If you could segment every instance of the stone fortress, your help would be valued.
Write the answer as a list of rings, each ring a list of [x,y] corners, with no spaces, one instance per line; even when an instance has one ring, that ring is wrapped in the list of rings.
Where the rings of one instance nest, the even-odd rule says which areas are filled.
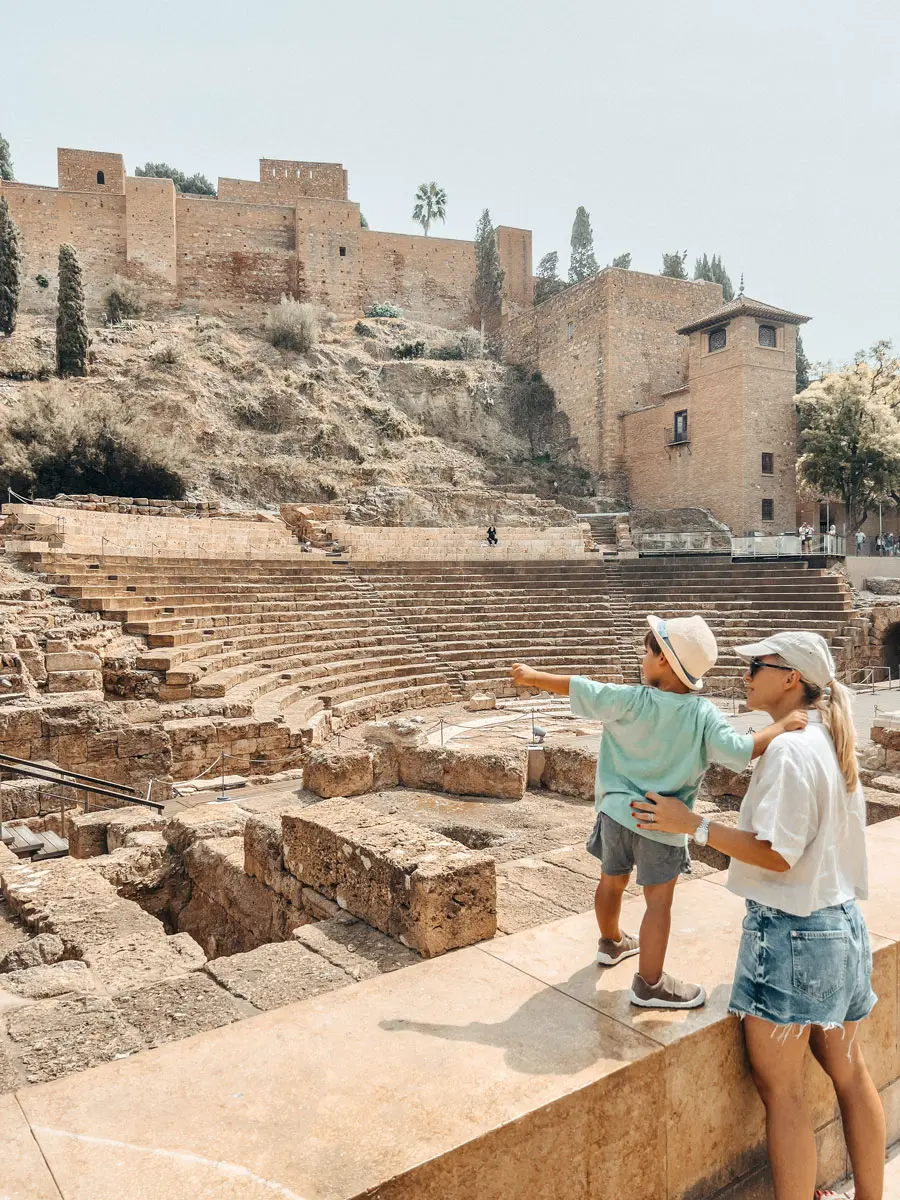
[[[225,514],[210,503],[96,495],[4,505],[0,526],[0,1134],[4,1189],[22,1200],[122,1200],[152,1186],[157,1200],[203,1195],[349,1200],[595,1200],[754,1200],[765,1193],[764,1118],[726,1002],[744,906],[722,886],[727,859],[707,846],[676,897],[670,969],[707,987],[709,1004],[691,1013],[635,1013],[626,1002],[631,965],[596,971],[592,898],[600,865],[584,851],[601,725],[572,718],[563,703],[514,691],[507,670],[514,659],[616,682],[635,682],[646,613],[705,614],[722,648],[707,691],[736,713],[742,667],[732,648],[786,627],[817,629],[831,642],[842,673],[880,663],[900,606],[862,607],[833,560],[733,561],[727,537],[704,556],[639,556],[626,514],[594,515],[590,526],[551,500],[520,496],[522,521],[500,526],[499,554],[480,545],[476,529],[353,525],[338,504]],[[648,505],[704,504],[733,529],[780,527],[793,502],[791,405],[796,327],[805,317],[742,297],[723,307],[719,287],[615,270],[532,307],[529,234],[499,231],[508,283],[501,328],[508,358],[540,370],[552,384],[595,476]],[[340,166],[263,161],[260,183],[220,180],[218,200],[174,195],[169,181],[125,178],[120,157],[60,151],[60,190],[3,185],[23,234],[29,274],[53,275],[57,242],[71,239],[81,251],[93,301],[115,272],[151,281],[162,303],[216,307],[268,305],[286,289],[354,318],[374,299],[459,328],[471,320],[472,244],[364,231]],[[890,1140],[900,1138],[900,899],[895,863],[900,839],[900,719],[876,710],[863,754],[871,859],[876,1012],[860,1034],[887,1109]],[[835,1098],[811,1069],[810,1085],[823,1184],[847,1170]],[[699,805],[716,820],[734,824],[751,774],[710,770]],[[631,895],[623,919],[637,921],[641,900]]]
[[[742,296],[723,308],[720,285],[611,269],[534,307],[531,232],[500,225],[496,237],[505,279],[501,326],[505,358],[541,371],[571,423],[582,463],[598,478],[598,493],[616,498],[616,506],[705,507],[734,532],[782,533],[796,529],[794,382],[797,327],[809,318]],[[58,245],[67,240],[76,246],[83,264],[88,299],[96,306],[115,274],[138,278],[161,303],[224,309],[271,305],[283,294],[314,302],[342,316],[358,315],[371,303],[389,300],[414,319],[453,329],[477,323],[473,300],[474,243],[459,240],[378,232],[360,227],[360,205],[348,199],[347,171],[339,164],[260,159],[259,182],[219,178],[217,199],[177,193],[170,180],[126,176],[122,155],[61,148],[58,152],[58,189],[0,182],[23,238],[26,281],[23,304],[38,311],[52,309]],[[40,288],[37,275],[52,283]]]

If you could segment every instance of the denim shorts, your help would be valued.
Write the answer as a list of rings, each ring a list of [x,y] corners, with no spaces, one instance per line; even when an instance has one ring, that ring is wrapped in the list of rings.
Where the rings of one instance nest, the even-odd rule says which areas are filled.
[[[644,836],[622,825],[604,813],[599,813],[586,847],[589,853],[601,860],[603,874],[614,876],[628,875],[637,867],[636,883],[642,887],[668,883],[682,873],[690,873],[690,858],[686,846],[672,846]]]
[[[741,1016],[750,1015],[778,1025],[818,1025],[828,1028],[867,1018],[878,999],[871,988],[872,954],[866,925],[855,900],[816,911],[805,917],[800,917],[748,900],[729,1010]]]

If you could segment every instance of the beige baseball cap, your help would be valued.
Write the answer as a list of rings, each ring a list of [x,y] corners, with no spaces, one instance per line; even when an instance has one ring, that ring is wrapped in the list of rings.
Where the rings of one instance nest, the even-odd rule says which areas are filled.
[[[820,634],[807,631],[786,631],[752,644],[735,647],[735,653],[748,660],[769,655],[779,655],[785,663],[798,671],[803,679],[820,689],[826,688],[833,682],[836,668],[828,643]]]
[[[703,686],[702,677],[715,665],[718,655],[718,648],[714,634],[703,618],[698,615],[668,620],[648,613],[647,621],[657,640],[664,655],[678,678],[693,691],[701,691]]]

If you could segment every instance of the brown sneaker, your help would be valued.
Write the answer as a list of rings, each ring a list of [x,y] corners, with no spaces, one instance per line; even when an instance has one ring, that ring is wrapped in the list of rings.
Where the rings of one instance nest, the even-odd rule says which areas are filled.
[[[597,962],[599,965],[610,966],[639,953],[639,942],[637,937],[624,933],[619,941],[601,937],[598,942]]]
[[[701,986],[682,982],[663,972],[655,985],[649,985],[640,974],[635,974],[630,995],[631,1003],[642,1007],[655,1008],[690,1009],[702,1006],[706,999],[706,992]]]

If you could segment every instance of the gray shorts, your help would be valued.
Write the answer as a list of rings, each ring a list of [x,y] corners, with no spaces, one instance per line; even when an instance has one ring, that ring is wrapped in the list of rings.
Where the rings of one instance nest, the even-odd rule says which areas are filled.
[[[639,886],[646,887],[670,882],[682,873],[689,873],[691,869],[690,858],[687,847],[673,846],[653,840],[623,826],[604,813],[599,813],[596,818],[593,830],[586,844],[587,851],[601,860],[603,874],[613,876],[629,875],[637,867],[636,881]]]

